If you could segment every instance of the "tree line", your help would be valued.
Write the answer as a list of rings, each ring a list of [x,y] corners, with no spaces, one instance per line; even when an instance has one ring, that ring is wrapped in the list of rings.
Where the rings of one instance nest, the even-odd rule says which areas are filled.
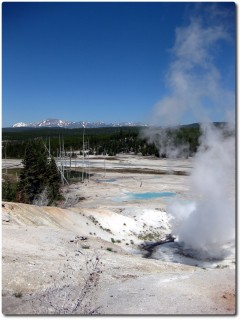
[[[9,129],[3,130],[2,138],[3,142],[3,158],[6,150],[6,158],[23,158],[28,142],[41,138],[48,147],[50,141],[50,151],[52,156],[57,157],[60,153],[60,149],[67,153],[73,152],[76,154],[82,154],[83,142],[83,129],[55,129],[44,128],[40,129],[26,129],[22,131]],[[147,138],[141,136],[140,134],[143,128],[135,127],[124,127],[120,128],[85,128],[84,140],[89,150],[89,154],[101,155],[106,154],[113,156],[119,153],[128,153],[141,154],[144,156],[148,156],[148,155],[160,157],[160,156],[165,157],[166,155],[160,153],[155,143],[150,143]],[[188,145],[188,152],[187,156],[189,156],[196,152],[199,142],[200,131],[199,126],[195,126],[191,127],[181,127],[173,130],[168,129],[166,137],[168,139],[172,139],[174,145],[177,146],[183,144]]]

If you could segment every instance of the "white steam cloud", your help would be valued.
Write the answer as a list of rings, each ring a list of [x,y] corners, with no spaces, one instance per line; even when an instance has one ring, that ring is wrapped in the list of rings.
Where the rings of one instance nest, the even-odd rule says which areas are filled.
[[[152,122],[154,124],[169,126],[176,125],[183,121],[188,115],[197,120],[208,120],[212,115],[214,109],[221,114],[226,110],[234,110],[235,97],[234,93],[223,88],[220,83],[221,76],[213,61],[212,54],[216,47],[219,41],[224,41],[229,39],[227,32],[220,26],[211,26],[205,29],[199,20],[193,21],[186,27],[176,29],[176,41],[172,52],[174,59],[167,74],[166,80],[171,92],[169,96],[165,97],[155,105]]]
[[[230,114],[234,115],[235,105],[235,96],[233,92],[223,88],[221,75],[214,62],[214,53],[220,41],[230,41],[228,33],[222,25],[210,25],[205,27],[200,19],[193,19],[188,26],[176,29],[176,38],[172,53],[174,58],[167,74],[166,80],[170,90],[170,95],[165,97],[155,105],[152,124],[166,126],[175,126],[181,123],[190,116],[198,122],[202,122],[201,129],[200,147],[194,159],[194,165],[191,177],[191,189],[197,196],[196,201],[187,205],[179,203],[173,203],[169,208],[169,212],[174,218],[172,222],[173,232],[183,244],[185,249],[190,249],[198,253],[198,257],[220,258],[229,253],[228,249],[233,246],[235,235],[235,201],[234,197],[235,171],[235,144],[234,123],[233,119],[225,130],[218,128],[211,124],[212,112],[226,114],[230,119]],[[159,149],[160,154],[169,150],[171,155],[180,155],[187,146],[183,146],[175,151],[173,144],[165,142],[165,137],[157,134],[156,129],[145,130],[144,134],[150,141],[155,143]]]
[[[222,131],[209,124],[202,126],[201,146],[194,159],[194,166],[191,177],[191,189],[193,193],[198,195],[198,200],[187,205],[184,205],[177,202],[170,205],[169,210],[173,217],[172,223],[173,233],[177,235],[179,241],[183,243],[185,249],[189,249],[193,250],[193,254],[205,258],[221,258],[231,253],[234,244],[235,236],[235,216],[234,193],[232,195],[232,190],[234,190],[235,174],[235,144],[233,132],[227,131],[228,137],[224,138]]]

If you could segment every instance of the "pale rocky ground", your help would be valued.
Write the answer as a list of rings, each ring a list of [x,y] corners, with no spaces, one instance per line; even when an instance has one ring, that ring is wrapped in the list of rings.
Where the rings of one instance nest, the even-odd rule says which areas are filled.
[[[135,315],[139,314],[160,315],[196,314],[205,315],[222,314],[227,315],[236,313],[235,257],[223,261],[205,262],[175,255],[172,244],[161,245],[150,259],[145,259],[138,246],[145,241],[146,234],[153,234],[161,238],[171,232],[166,209],[172,198],[159,198],[148,200],[135,200],[128,198],[128,193],[160,192],[164,191],[173,192],[184,201],[190,201],[194,196],[188,186],[189,175],[159,174],[164,171],[170,173],[170,166],[177,172],[189,173],[192,165],[191,159],[176,161],[122,156],[115,160],[93,159],[90,181],[80,182],[64,187],[64,193],[68,200],[69,208],[43,207],[14,203],[3,203],[2,212],[3,225],[2,230],[2,264],[3,314],[57,313],[64,313],[64,303],[71,309],[66,291],[74,292],[84,286],[85,279],[90,277],[91,270],[87,270],[88,265],[97,260],[101,262],[99,280],[87,290],[86,296],[81,303],[78,312],[89,313],[98,306],[98,314],[109,315]],[[48,288],[57,289],[57,295],[49,294],[48,299],[54,299],[54,304],[45,303],[41,295]],[[68,285],[63,299],[60,298],[61,288]],[[77,240],[76,236],[86,237],[86,240]],[[124,172],[131,168],[135,168],[135,172]],[[32,299],[40,294],[40,300]],[[103,172],[103,163],[107,170]]]

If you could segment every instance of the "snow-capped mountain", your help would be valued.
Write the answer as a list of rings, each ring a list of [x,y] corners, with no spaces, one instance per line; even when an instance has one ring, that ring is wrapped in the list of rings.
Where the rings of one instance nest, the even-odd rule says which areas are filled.
[[[20,122],[15,124],[12,126],[17,128],[18,127],[26,127],[29,125],[26,123]]]
[[[31,123],[30,126],[33,127],[69,127],[67,126],[71,124],[71,122],[69,121],[64,121],[57,119],[47,119],[39,122]]]
[[[61,119],[47,119],[42,121],[30,123],[26,123],[22,122],[17,123],[12,126],[13,128],[22,127],[29,127],[33,128],[44,127],[52,127],[73,128],[83,128],[81,127],[89,128],[110,127],[134,126],[146,126],[145,124],[139,123],[128,122],[114,123],[94,122],[89,122],[81,121],[77,122],[60,120]]]

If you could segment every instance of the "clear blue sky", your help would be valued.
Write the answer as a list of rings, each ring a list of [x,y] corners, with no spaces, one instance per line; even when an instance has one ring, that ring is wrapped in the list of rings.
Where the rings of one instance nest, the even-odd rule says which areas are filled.
[[[192,19],[201,20],[202,30],[211,26],[220,26],[225,30],[226,38],[218,35],[214,47],[208,48],[211,62],[218,74],[218,86],[223,90],[235,95],[235,3],[217,3],[215,11],[209,8],[210,4],[158,2],[150,3],[66,3],[27,3],[5,3],[2,7],[2,127],[10,126],[17,122],[32,122],[50,118],[77,121],[83,120],[88,121],[120,122],[125,121],[144,122],[148,120],[154,106],[168,94],[176,95],[169,78],[173,63],[179,61],[178,50],[174,49],[177,42],[177,29],[186,30]],[[213,121],[224,121],[225,106],[218,110],[206,97],[206,102],[212,110],[211,115]],[[201,76],[203,72],[198,65],[194,65],[191,75]],[[182,122],[191,122],[197,119],[183,116]],[[212,10],[215,14],[209,14]]]

